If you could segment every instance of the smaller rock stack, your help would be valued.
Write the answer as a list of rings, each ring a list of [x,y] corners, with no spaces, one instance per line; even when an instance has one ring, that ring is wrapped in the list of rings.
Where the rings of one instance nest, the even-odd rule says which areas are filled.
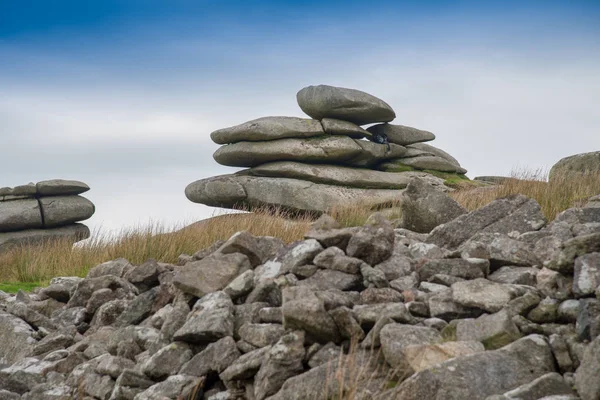
[[[443,187],[444,180],[433,175],[437,173],[455,174],[463,179],[466,172],[454,158],[445,152],[422,142],[434,140],[435,135],[427,131],[386,123],[395,119],[395,113],[387,103],[369,94],[357,90],[321,85],[306,87],[298,92],[297,99],[300,108],[313,119],[290,117],[265,117],[213,132],[210,139],[223,146],[214,153],[214,159],[221,165],[250,168],[234,174],[218,176],[193,182],[186,189],[186,195],[191,201],[217,207],[254,209],[258,207],[275,206],[294,211],[323,213],[335,206],[360,202],[372,205],[385,204],[397,201],[402,190],[416,177],[427,179],[432,184]],[[364,130],[361,125],[383,122]]]
[[[79,195],[89,190],[89,186],[82,182],[56,179],[9,188],[10,187],[0,188],[0,253],[12,246],[33,243],[38,243],[46,240],[68,238],[75,242],[89,237],[90,233],[88,227],[77,222],[88,219],[94,214],[95,208],[92,202]]]

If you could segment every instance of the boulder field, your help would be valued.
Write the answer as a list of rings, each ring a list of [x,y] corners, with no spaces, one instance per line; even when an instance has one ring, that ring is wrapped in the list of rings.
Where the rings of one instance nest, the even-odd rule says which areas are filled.
[[[408,198],[425,198],[428,212],[422,221],[412,214],[410,224],[428,226],[429,234],[395,227],[380,213],[373,214],[364,226],[342,228],[327,214],[314,223],[303,240],[286,245],[278,239],[240,232],[192,255],[180,255],[178,266],[149,260],[138,266],[119,258],[91,268],[86,277],[54,277],[49,286],[13,295],[0,292],[0,399],[43,400],[82,399],[117,400],[199,399],[208,400],[299,400],[310,399],[485,400],[534,399],[557,400],[600,400],[600,208],[595,197],[585,207],[566,210],[548,224],[535,201],[521,195],[502,198],[470,213],[458,208],[441,193],[417,181],[406,189]],[[438,218],[445,207],[455,215],[442,223]],[[411,204],[406,213],[420,213],[419,204]]]
[[[236,173],[203,179],[189,184],[185,191],[187,198],[193,202],[217,207],[253,209],[275,206],[296,212],[324,213],[333,207],[359,203],[375,205],[396,200],[410,181],[416,177],[427,179],[441,189],[448,191],[441,176],[467,180],[464,170],[455,158],[444,151],[425,143],[436,139],[433,133],[405,126],[387,123],[395,118],[395,113],[386,102],[362,91],[323,85],[305,87],[297,93],[297,102],[301,109],[313,119],[281,116],[264,117],[213,132],[210,136],[215,143],[222,145],[212,156],[218,163],[227,166],[248,168]],[[365,129],[360,125],[374,124]]]
[[[9,188],[9,187],[0,188],[0,252],[5,251],[9,248],[16,245],[30,244],[55,239],[68,239],[74,242],[88,238],[90,233],[86,225],[76,223],[90,218],[94,214],[95,208],[92,202],[79,195],[90,189],[84,182],[56,179]]]

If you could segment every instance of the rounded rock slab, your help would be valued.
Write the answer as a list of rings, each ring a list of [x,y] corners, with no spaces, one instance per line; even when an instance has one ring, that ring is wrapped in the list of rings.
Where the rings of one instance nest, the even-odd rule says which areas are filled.
[[[0,232],[5,232],[36,228],[42,228],[42,218],[39,205],[38,200],[34,199],[23,199],[21,200],[16,200],[0,202]]]
[[[406,150],[403,146],[391,145],[389,152],[385,145],[378,144],[363,140],[352,139],[348,136],[324,136],[302,139],[291,138],[257,142],[240,142],[223,146],[213,154],[213,158],[221,165],[240,167],[252,167],[273,161],[299,161],[309,163],[330,163],[360,166],[367,166],[375,164],[380,161],[401,157],[405,154]]]
[[[231,127],[218,130],[211,133],[211,139],[218,144],[223,144],[236,143],[242,141],[266,141],[285,138],[305,138],[323,135],[324,131],[320,122],[316,120],[296,117],[274,116],[269,116],[256,119]]]
[[[385,162],[380,164],[379,168],[384,171],[392,172],[399,169],[405,168],[406,166],[418,169],[429,170],[452,173],[465,174],[467,170],[450,162],[443,158],[436,156],[420,156],[416,157],[402,158]]]
[[[71,240],[75,242],[89,238],[90,234],[89,228],[85,225],[81,224],[73,224],[51,229],[29,229],[16,232],[8,232],[0,233],[0,253],[14,246],[28,245],[41,243],[52,240]]]
[[[549,179],[551,180],[566,176],[579,175],[586,173],[589,174],[595,174],[600,175],[600,151],[591,152],[578,154],[567,157],[560,160],[552,167],[549,173]]]
[[[404,189],[414,178],[427,174],[420,172],[414,172],[392,173],[379,171],[363,168],[355,168],[323,164],[308,164],[296,162],[289,162],[283,161],[264,164],[253,168],[247,171],[248,174],[253,176],[276,177],[299,179],[317,183],[361,188],[366,189]]]
[[[91,217],[95,211],[95,207],[93,203],[87,199],[81,196],[54,196],[50,197],[44,197],[39,199],[43,214],[44,220],[44,227],[48,228],[70,224],[76,222],[85,220]]]
[[[83,182],[72,180],[56,179],[38,182],[36,185],[37,193],[41,196],[68,195],[75,195],[80,194],[86,192],[90,189],[88,185]]]
[[[312,182],[296,179],[246,176],[242,175],[224,175],[192,182],[186,189],[185,193],[188,199],[193,202],[215,207],[232,208],[244,208],[249,210],[273,206],[295,212],[323,213],[336,206],[347,206],[358,203],[373,205],[385,204],[399,201],[402,190],[386,189],[363,189],[312,183]]]
[[[430,145],[426,143],[418,142],[420,143],[414,143],[410,145],[406,145],[407,149],[417,149],[427,153],[430,153],[434,155],[445,159],[451,163],[456,164],[454,165],[460,166],[460,163],[453,157],[448,153],[434,146]]]
[[[374,135],[385,135],[390,143],[395,143],[403,146],[417,143],[431,141],[435,139],[435,135],[430,132],[414,128],[401,125],[390,124],[384,123],[386,124],[380,124],[369,127],[367,130]]]
[[[324,85],[318,85],[316,86],[309,86],[302,89],[297,93],[297,98],[298,104],[303,112],[315,119],[332,118],[351,122],[360,125],[379,122],[388,122],[393,120],[396,116],[394,111],[387,103],[380,99],[367,93],[358,90]]]

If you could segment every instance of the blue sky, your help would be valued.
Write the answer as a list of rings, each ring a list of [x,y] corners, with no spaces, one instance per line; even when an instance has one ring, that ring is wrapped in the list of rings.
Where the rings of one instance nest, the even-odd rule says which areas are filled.
[[[430,130],[438,136],[433,144],[453,154],[469,171],[469,176],[509,174],[514,168],[546,169],[563,156],[600,149],[600,67],[600,2],[592,1],[206,1],[0,1],[0,187],[51,178],[80,179],[93,187],[88,196],[98,208],[89,225],[115,229],[151,219],[169,224],[189,222],[210,216],[215,210],[188,202],[183,193],[184,186],[197,179],[236,171],[216,164],[211,157],[217,146],[208,139],[212,131],[266,115],[303,115],[295,100],[295,93],[304,86],[321,83],[360,89],[384,99],[396,110],[397,123]]]

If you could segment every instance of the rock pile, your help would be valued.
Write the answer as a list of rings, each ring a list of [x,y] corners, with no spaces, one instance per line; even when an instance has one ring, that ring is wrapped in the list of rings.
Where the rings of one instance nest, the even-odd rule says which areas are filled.
[[[488,399],[598,400],[600,393],[600,207],[571,208],[547,225],[536,201],[520,195],[502,199],[436,227],[429,235],[394,228],[379,214],[374,214],[364,227],[342,228],[325,215],[301,241],[287,245],[272,237],[255,237],[244,231],[191,256],[182,255],[178,266],[151,261],[135,266],[121,258],[91,268],[86,278],[55,278],[49,286],[30,294],[0,295],[0,398],[5,399],[127,399],[142,400],[188,398],[217,400],[234,399],[279,400],[340,398],[356,389],[356,399]]]
[[[400,191],[415,177],[427,178],[430,183],[443,187],[444,180],[425,172],[453,174],[463,179],[466,172],[453,157],[441,150],[424,143],[435,138],[432,133],[404,126],[386,123],[395,119],[395,113],[387,103],[369,94],[356,90],[321,85],[306,87],[298,92],[297,99],[300,108],[313,119],[290,117],[265,117],[213,132],[210,139],[222,146],[214,153],[214,159],[221,165],[250,168],[237,173],[203,179],[190,184],[184,192],[190,201],[217,207],[253,209],[257,207],[276,206],[293,211],[324,212],[334,206],[362,202],[374,205],[396,201]],[[385,122],[363,129],[360,125]]]
[[[91,218],[95,210],[94,205],[87,199],[78,195],[90,189],[84,182],[57,179],[28,184],[11,188],[0,188],[0,252],[4,251],[14,245],[28,244],[59,238],[66,238],[71,239],[75,242],[89,237],[90,232],[86,225],[76,223]]]

